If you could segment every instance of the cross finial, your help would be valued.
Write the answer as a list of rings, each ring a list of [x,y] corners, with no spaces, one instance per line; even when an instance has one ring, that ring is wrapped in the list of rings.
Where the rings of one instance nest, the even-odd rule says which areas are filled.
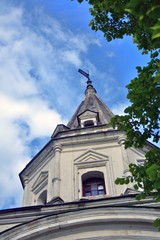
[[[87,73],[84,71],[80,69],[77,71],[80,73],[88,79],[88,82],[90,80],[89,75],[89,73]]]
[[[96,91],[93,86],[92,83],[92,82],[89,77],[89,73],[87,73],[84,71],[80,69],[77,71],[80,73],[88,79],[87,82],[87,87],[85,93],[86,95],[88,93],[89,89],[93,91],[90,91],[96,93]]]

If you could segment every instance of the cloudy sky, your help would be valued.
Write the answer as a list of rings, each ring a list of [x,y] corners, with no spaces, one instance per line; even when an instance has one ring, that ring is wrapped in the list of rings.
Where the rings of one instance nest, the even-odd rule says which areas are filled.
[[[88,25],[90,18],[87,3],[80,4],[76,1],[66,0],[0,0],[0,111],[1,115],[0,120],[0,134],[1,138],[0,145],[0,209],[21,206],[22,198],[22,189],[18,174],[25,166],[33,156],[50,138],[54,129],[58,123],[67,123],[84,96],[86,81],[78,72],[79,67],[89,72],[95,88],[97,89],[98,95],[110,108],[115,113],[122,113],[124,108],[128,105],[126,98],[127,93],[125,86],[136,74],[135,66],[140,65],[145,65],[148,59],[140,54],[132,43],[131,38],[127,37],[122,40],[117,40],[107,44],[101,32],[96,33],[91,30]]]

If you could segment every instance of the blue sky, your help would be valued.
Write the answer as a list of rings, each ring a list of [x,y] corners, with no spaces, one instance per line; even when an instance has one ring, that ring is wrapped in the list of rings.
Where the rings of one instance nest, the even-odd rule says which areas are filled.
[[[88,25],[90,17],[87,3],[80,4],[76,1],[64,0],[1,0],[0,3],[0,80],[0,110],[1,114],[0,123],[1,126],[0,131],[1,140],[0,145],[0,188],[1,192],[0,197],[0,209],[5,208],[21,206],[22,198],[22,189],[18,174],[25,166],[36,152],[47,142],[58,123],[67,123],[83,98],[86,85],[86,80],[78,72],[79,68],[88,71],[99,96],[110,108],[116,114],[122,114],[123,110],[128,104],[126,97],[127,91],[124,86],[136,75],[135,67],[139,65],[144,66],[148,59],[137,50],[130,37],[108,43],[100,32],[94,33]]]

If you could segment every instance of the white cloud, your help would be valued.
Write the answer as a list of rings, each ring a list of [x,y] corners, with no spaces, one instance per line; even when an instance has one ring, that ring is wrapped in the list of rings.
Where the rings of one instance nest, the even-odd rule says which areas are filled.
[[[0,143],[0,162],[1,166],[0,171],[0,187],[1,191],[0,204],[0,208],[8,206],[6,202],[11,202],[9,206],[14,206],[21,205],[22,191],[18,174],[29,160],[29,157],[32,151],[28,145],[35,139],[50,136],[58,123],[66,122],[57,110],[57,106],[63,106],[68,110],[71,105],[68,96],[77,95],[72,90],[72,86],[74,79],[71,72],[82,65],[82,54],[86,54],[91,44],[100,45],[99,41],[81,33],[75,34],[67,29],[64,29],[58,21],[48,16],[41,10],[37,11],[35,16],[31,13],[25,11],[23,7],[12,6],[4,1],[0,2],[0,99],[0,110],[1,114],[0,123],[0,133],[2,141]],[[86,60],[86,63],[94,68],[93,64]]]
[[[107,57],[113,58],[115,55],[116,54],[112,51],[108,51],[107,53]]]
[[[71,63],[77,67],[81,66],[82,63],[79,57],[79,56],[78,52],[72,50],[68,50],[63,52],[63,56],[62,56],[65,62],[66,61],[68,62]]]
[[[60,115],[56,112],[48,108],[46,102],[38,99],[30,100],[24,100],[20,101],[9,97],[10,96],[2,96],[1,94],[0,99],[1,105],[0,109],[1,113],[0,124],[0,134],[3,140],[0,143],[1,164],[0,173],[0,187],[1,191],[0,206],[3,207],[4,205],[5,198],[9,198],[10,196],[14,196],[17,202],[15,204],[21,204],[21,190],[20,181],[18,177],[18,174],[24,167],[29,160],[30,153],[30,149],[27,147],[27,143],[31,141],[35,138],[41,138],[46,136],[50,136],[52,132],[56,125],[62,121]],[[26,125],[29,129],[24,129]]]
[[[52,109],[49,109],[48,104],[44,101],[43,100],[34,98],[34,101],[33,99],[29,99],[21,100],[21,101],[11,98],[8,95],[7,97],[0,94],[1,110],[3,113],[3,115],[1,119],[4,119],[4,123],[7,119],[10,120],[14,125],[14,123],[20,121],[25,123],[29,126],[30,132],[31,133],[27,136],[31,139],[38,137],[41,137],[48,136],[51,132],[56,126],[56,125],[62,121],[60,115]]]
[[[119,103],[114,105],[111,109],[112,112],[117,115],[125,115],[124,110],[128,107],[128,103],[127,102],[125,103]]]

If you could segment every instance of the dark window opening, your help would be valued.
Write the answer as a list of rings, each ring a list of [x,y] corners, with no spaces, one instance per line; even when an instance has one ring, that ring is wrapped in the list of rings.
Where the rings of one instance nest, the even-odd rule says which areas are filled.
[[[83,196],[93,196],[102,195],[106,194],[104,180],[101,178],[91,178],[87,179],[87,180],[83,182]]]
[[[47,202],[47,190],[44,190],[40,195],[37,200],[37,202],[39,205],[44,204],[44,206]]]
[[[94,124],[93,120],[88,120],[84,122],[84,127],[93,126],[94,126]]]

